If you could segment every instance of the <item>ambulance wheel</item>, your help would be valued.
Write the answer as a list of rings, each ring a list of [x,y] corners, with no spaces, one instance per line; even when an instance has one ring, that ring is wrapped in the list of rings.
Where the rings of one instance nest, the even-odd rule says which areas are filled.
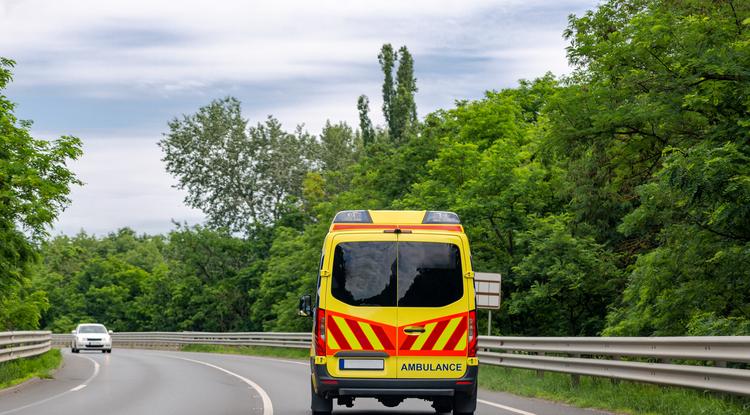
[[[452,403],[450,399],[437,399],[433,402],[432,406],[438,414],[451,413],[452,409]]]
[[[315,392],[311,382],[311,409],[313,415],[330,415],[332,411],[333,405],[333,400],[330,398],[326,398],[322,397]]]
[[[453,415],[473,415],[476,409],[477,401],[477,388],[475,383],[473,392],[464,394],[459,394],[455,395],[453,405]]]

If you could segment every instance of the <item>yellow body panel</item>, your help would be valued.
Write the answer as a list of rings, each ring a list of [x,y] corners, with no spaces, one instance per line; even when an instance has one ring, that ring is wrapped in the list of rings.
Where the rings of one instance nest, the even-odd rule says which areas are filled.
[[[426,211],[377,211],[371,210],[369,212],[374,224],[421,224]]]
[[[451,304],[441,307],[398,307],[398,327],[410,327],[421,322],[432,321],[423,325],[425,332],[417,336],[417,340],[407,350],[399,350],[398,364],[399,370],[397,378],[459,378],[466,372],[467,362],[466,353],[462,356],[454,356],[434,355],[424,350],[425,344],[435,334],[437,339],[431,348],[434,351],[442,351],[452,335],[457,329],[462,319],[461,314],[465,314],[469,309],[469,298],[474,299],[473,281],[466,277],[471,272],[470,259],[465,235],[456,233],[422,233],[400,234],[398,238],[399,242],[424,242],[449,243],[460,247],[463,279],[463,296]],[[456,349],[461,350],[466,348],[466,334],[464,333],[456,345]],[[448,319],[448,321],[441,333],[437,333],[439,321]],[[414,365],[422,365],[422,369],[426,366],[432,370],[414,370],[421,367]],[[399,335],[407,334],[399,331]]]

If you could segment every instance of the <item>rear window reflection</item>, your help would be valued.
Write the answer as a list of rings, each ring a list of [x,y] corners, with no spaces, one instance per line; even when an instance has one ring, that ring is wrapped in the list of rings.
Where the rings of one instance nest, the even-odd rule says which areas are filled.
[[[334,252],[331,288],[332,296],[348,305],[363,306],[440,307],[453,303],[463,297],[463,280],[460,250],[456,245],[445,243],[407,242],[348,242],[337,245]]]
[[[398,242],[398,306],[403,307],[441,307],[452,303],[463,297],[463,280],[461,264],[460,251],[456,245],[444,243]]]
[[[332,276],[332,295],[339,300],[350,305],[361,306],[396,306],[396,266],[397,248],[395,242],[350,242],[337,245],[334,252]]]

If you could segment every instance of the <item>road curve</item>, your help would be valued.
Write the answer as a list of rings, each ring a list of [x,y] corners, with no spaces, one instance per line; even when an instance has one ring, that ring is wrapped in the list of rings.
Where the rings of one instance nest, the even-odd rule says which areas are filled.
[[[307,362],[257,357],[196,353],[115,349],[112,354],[84,353],[74,355],[65,350],[63,367],[55,374],[54,379],[37,381],[10,392],[0,392],[0,415],[55,415],[106,414],[116,415],[135,414],[166,414],[309,415],[309,370]],[[522,398],[507,394],[480,390],[477,415],[593,415],[606,413],[580,409],[539,400]],[[334,407],[334,413],[395,415],[404,414],[435,414],[429,403],[418,400],[407,400],[396,408],[386,408],[373,399],[357,399],[354,408]]]

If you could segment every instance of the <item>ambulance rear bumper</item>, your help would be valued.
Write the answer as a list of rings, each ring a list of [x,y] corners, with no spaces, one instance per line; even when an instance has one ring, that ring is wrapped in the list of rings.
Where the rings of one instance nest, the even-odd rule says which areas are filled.
[[[324,365],[316,365],[311,362],[312,369],[315,379],[316,391],[318,395],[329,397],[349,396],[356,397],[381,397],[385,396],[416,397],[454,396],[458,394],[473,394],[478,372],[478,366],[468,366],[465,374],[462,378],[444,379],[380,379],[331,377]]]

